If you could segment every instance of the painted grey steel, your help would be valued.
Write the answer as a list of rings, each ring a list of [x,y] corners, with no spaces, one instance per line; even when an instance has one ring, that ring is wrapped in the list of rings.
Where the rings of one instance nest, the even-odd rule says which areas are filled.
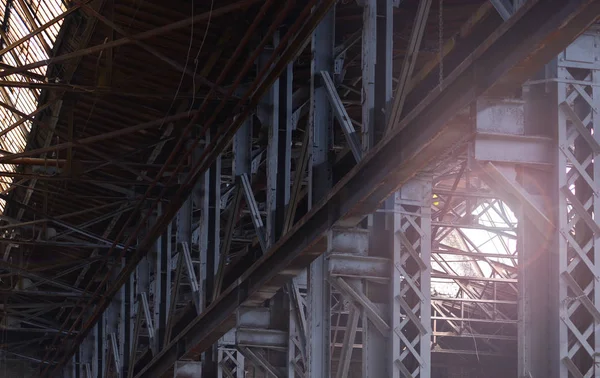
[[[234,175],[240,175],[246,173],[250,173],[252,156],[252,129],[253,123],[251,117],[242,125],[235,135],[233,145],[234,158],[233,165]]]
[[[561,378],[574,377],[598,376],[600,372],[597,362],[600,354],[600,335],[597,324],[600,320],[600,314],[597,309],[600,304],[600,284],[597,278],[600,260],[600,247],[595,242],[590,247],[590,240],[596,240],[600,231],[598,218],[592,219],[590,213],[596,213],[600,190],[600,165],[598,161],[598,152],[587,141],[592,135],[596,142],[600,141],[600,118],[597,113],[600,102],[600,37],[598,29],[593,28],[582,35],[559,55],[557,65],[557,79],[572,80],[576,75],[586,83],[572,85],[562,82],[556,84],[557,95],[558,153],[557,169],[558,211],[557,227],[561,231],[558,240],[556,260],[557,271],[552,271],[552,280],[558,284],[557,290],[552,290],[555,311],[553,327],[559,327],[551,341],[552,350],[559,352],[551,356],[553,365],[559,363],[554,375]],[[572,122],[572,117],[576,117],[587,127],[583,130],[576,125],[580,122]],[[572,112],[560,111],[560,106],[568,106]],[[569,250],[575,252],[574,257],[569,258]],[[574,344],[568,347],[569,340],[574,340]],[[584,311],[586,316],[576,314]],[[578,354],[585,357],[575,358]]]
[[[364,0],[361,5],[363,6],[362,52],[361,57],[362,89],[361,95],[362,109],[362,143],[363,155],[367,153],[375,144],[376,140],[375,135],[375,70],[377,51],[377,0]]]
[[[394,104],[395,113],[390,116],[399,121],[401,117],[404,106],[404,102],[411,88],[411,80],[420,49],[421,43],[429,15],[429,11],[431,6],[432,0],[424,0],[419,2],[417,12],[411,34],[410,41],[407,52],[404,59],[398,85],[396,89]],[[392,123],[396,124],[397,122]]]
[[[154,304],[153,308],[154,314],[154,324],[156,331],[156,338],[158,345],[164,344],[164,336],[166,332],[169,311],[171,290],[171,269],[170,265],[172,252],[171,237],[172,224],[170,224],[165,233],[163,233],[155,244],[156,252],[154,262],[154,283],[153,292]]]
[[[349,146],[356,161],[360,161],[362,157],[362,151],[358,135],[344,106],[338,94],[333,81],[330,75],[327,71],[321,71],[320,74],[322,78],[326,92],[335,116],[341,126]]]
[[[394,269],[392,281],[392,309],[391,313],[392,345],[390,364],[391,377],[395,378],[406,377],[431,378],[431,291],[430,287],[431,265],[431,222],[432,176],[422,175],[404,185],[395,197],[394,232]],[[405,333],[409,328],[417,330],[415,339],[409,339]],[[413,302],[407,302],[408,294],[412,294],[412,298],[418,298]],[[408,266],[417,267],[409,271]],[[406,263],[412,260],[412,264]]]
[[[182,249],[180,253],[180,258],[182,258],[187,274],[189,283],[192,291],[193,301],[197,309],[201,308],[200,307],[199,288],[193,263],[190,252],[190,247],[186,242],[181,244]]]
[[[394,57],[394,21],[393,2],[389,0],[377,0],[375,5],[377,14],[376,27],[375,78],[374,107],[371,138],[376,144],[384,137],[387,126],[391,117]],[[360,272],[359,277],[363,277],[362,283],[365,299],[371,303],[374,311],[387,316],[390,304],[377,294],[382,290],[382,279],[376,275],[383,273],[381,263],[386,260],[387,268],[391,267],[389,255],[384,252],[389,250],[390,230],[390,219],[384,214],[375,213],[368,217],[368,227],[370,231],[370,239],[368,257],[355,257],[363,259],[362,267],[372,270]],[[362,375],[371,377],[388,376],[389,370],[387,365],[389,346],[389,338],[390,332],[382,332],[369,317],[367,309],[363,306],[361,310],[362,325]],[[353,272],[351,260],[347,259],[344,263],[346,270],[345,275]],[[391,204],[389,200],[383,203],[383,208],[390,208]],[[392,272],[386,268],[387,280]]]
[[[267,238],[263,221],[258,206],[254,197],[249,179],[247,174],[243,174],[240,178],[242,186],[248,207],[250,211],[252,222],[255,228],[256,233],[263,252],[267,250],[268,246],[267,242]]]
[[[174,373],[173,378],[202,378],[202,363],[198,361],[177,361],[174,368]]]
[[[280,114],[280,80],[277,80],[262,99],[258,108],[257,114],[260,119],[263,126],[268,132],[268,141],[266,161],[267,169],[267,195],[266,209],[267,213],[265,233],[262,247],[265,252],[275,239],[275,234],[276,224],[275,215],[277,211],[277,177],[278,173],[279,159],[285,157],[279,156],[279,129],[286,126],[280,124],[281,120],[279,116]],[[266,63],[265,60],[269,57],[268,53],[264,53],[259,60],[258,69],[262,69]],[[274,38],[273,45],[276,46],[279,42],[279,37],[277,33]],[[253,214],[253,223],[256,217],[259,217],[257,210]]]
[[[332,127],[332,111],[328,101],[326,89],[317,85],[319,77],[321,71],[332,72],[334,60],[333,56],[335,28],[335,8],[328,13],[317,27],[313,35],[311,47],[313,54],[311,65],[311,93],[309,117],[309,126],[311,134],[311,144],[312,160],[309,166],[309,181],[308,202],[310,206],[324,197],[332,184],[331,163],[329,159],[329,152],[332,145],[331,137]],[[306,374],[307,378],[328,377],[331,365],[330,347],[330,289],[326,281],[328,268],[326,259],[322,255],[309,266],[308,274],[307,359],[307,370]]]
[[[499,14],[505,21],[509,19],[512,15],[514,12],[515,7],[511,4],[511,0],[490,0],[490,1]],[[514,0],[517,1],[519,0]]]
[[[522,136],[478,133],[473,144],[474,148],[474,156],[479,160],[506,163],[536,165],[550,167],[554,160],[555,152],[553,139],[549,137],[531,136]]]
[[[237,348],[229,346],[221,346],[218,352],[219,354],[218,359],[220,368],[218,372],[217,378],[246,378],[245,365],[245,358],[243,354],[239,352]],[[231,368],[231,364],[233,367]]]
[[[319,88],[314,90],[313,99],[311,105],[312,119],[314,123],[313,128],[314,132],[312,141],[313,147],[313,158],[313,163],[311,167],[312,175],[311,173],[310,187],[311,185],[310,196],[314,199],[319,199],[322,194],[315,193],[324,193],[327,189],[327,181],[315,180],[317,176],[320,178],[327,177],[330,173],[328,162],[327,152],[329,148],[330,143],[328,134],[331,134],[331,111],[327,109],[327,105],[317,105],[316,97],[318,98],[317,92],[323,88]],[[311,282],[312,302],[318,301],[321,303],[326,302],[325,295],[314,295],[318,290],[322,293],[329,291],[321,279],[319,284],[318,279],[325,277],[327,273],[323,273],[323,269],[319,270],[318,266],[314,271],[311,267]],[[218,261],[218,241],[219,233],[218,226],[219,222],[217,216],[212,216],[209,222],[204,221],[204,223],[212,224],[216,224],[217,230],[215,234],[211,233],[211,237],[216,236],[217,242],[212,241],[212,243],[216,243],[217,247],[210,250],[215,253],[213,259]],[[370,308],[369,312],[371,318],[375,319],[378,311],[371,306],[358,294],[356,301],[362,305],[360,306]],[[313,340],[322,336],[317,332],[315,332],[315,325],[317,318],[314,314],[313,309],[311,309],[312,314],[309,323],[311,323],[310,332],[311,339],[315,335]],[[170,286],[173,281],[169,278],[168,280],[162,280],[161,287],[159,284],[159,289],[154,291],[155,296],[158,292],[160,298],[163,298],[163,293],[170,291],[168,290],[159,290],[164,288],[165,283]],[[216,194],[220,192],[220,172],[214,176],[219,178],[219,180],[214,179],[211,183],[213,193]],[[212,205],[211,211],[218,213],[221,207],[216,205],[222,201],[215,202],[214,199],[211,199]],[[309,353],[314,361],[315,358],[314,341],[310,341]],[[322,306],[317,306],[317,311],[327,314],[328,309]],[[317,119],[327,121],[320,124],[326,127],[317,127]],[[169,257],[167,264],[169,267],[171,259]],[[160,276],[163,270],[159,269],[158,271]],[[163,301],[160,303],[170,303],[170,301]],[[164,254],[170,257],[171,252]],[[318,50],[319,54],[326,50]],[[328,349],[326,346],[324,348],[326,354]],[[207,259],[205,258],[201,260],[206,263]],[[315,45],[322,42],[315,41]],[[314,61],[317,61],[321,58],[317,57]],[[323,263],[322,267],[327,265]],[[327,269],[331,268],[331,264]],[[378,270],[376,274],[380,274]],[[327,357],[324,355],[325,361]],[[325,338],[330,337],[325,335]]]
[[[218,270],[220,255],[220,248],[221,238],[220,233],[221,205],[221,174],[222,162],[220,154],[208,171],[207,187],[205,193],[207,199],[203,215],[203,221],[207,223],[206,234],[206,253],[204,256],[206,260],[201,260],[201,264],[205,263],[205,273],[202,277],[204,281],[205,288],[203,302],[200,300],[200,305],[207,306],[215,299],[211,297],[215,288],[215,278]],[[216,374],[217,370],[218,356],[217,346],[215,345],[204,353],[202,358],[203,364],[203,374]],[[214,128],[207,139],[211,138],[217,133]]]
[[[289,64],[280,76],[279,83],[279,107],[278,137],[277,139],[278,155],[276,177],[276,205],[275,212],[269,216],[274,217],[274,228],[271,237],[270,243],[273,243],[281,237],[285,231],[285,219],[290,200],[291,182],[292,137],[292,127],[291,120],[292,116],[293,78],[293,64]]]

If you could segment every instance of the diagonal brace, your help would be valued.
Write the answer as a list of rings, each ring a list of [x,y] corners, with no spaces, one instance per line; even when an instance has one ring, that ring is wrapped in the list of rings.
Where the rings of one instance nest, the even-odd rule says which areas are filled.
[[[344,106],[336,90],[332,79],[330,75],[327,71],[321,71],[320,73],[322,77],[328,99],[334,112],[334,114],[341,126],[349,146],[356,161],[359,162],[362,158],[362,153],[358,135]]]
[[[267,251],[267,247],[265,235],[265,228],[255,199],[253,194],[249,179],[247,174],[240,175],[240,177],[244,192],[246,201],[251,214],[253,224],[255,228],[258,239],[262,249],[263,253]]]
[[[489,0],[492,4],[504,21],[508,20],[512,15],[514,12],[514,8],[510,0]]]
[[[332,279],[330,282],[335,288],[349,296],[361,306],[365,310],[366,314],[369,319],[381,333],[382,335],[387,337],[389,335],[390,327],[384,319],[377,308],[366,295],[358,291],[344,280],[343,278],[337,277],[336,279]]]

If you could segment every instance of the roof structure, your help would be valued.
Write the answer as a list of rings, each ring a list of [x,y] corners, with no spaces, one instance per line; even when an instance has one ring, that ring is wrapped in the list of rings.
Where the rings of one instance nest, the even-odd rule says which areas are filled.
[[[495,133],[480,129],[480,95],[511,98],[509,114],[519,113],[515,124],[524,125],[522,85],[595,21],[600,1],[412,0],[217,0],[4,0],[0,5],[0,235],[0,350],[2,359],[25,361],[43,376],[104,377],[156,377],[196,368],[197,361],[206,375],[240,377],[251,366],[268,376],[349,376],[388,354],[356,352],[383,346],[369,343],[387,332],[394,355],[389,367],[397,378],[409,371],[414,377],[449,376],[465,368],[464,377],[513,376],[517,369],[521,246],[524,196],[506,182],[523,180],[531,166],[547,173],[549,163],[480,160],[472,144]],[[509,140],[547,146],[554,137],[522,127]],[[309,320],[322,317],[331,323],[322,335]],[[306,269],[323,253],[334,257],[318,264],[307,277]],[[587,76],[577,71],[578,85],[587,85]],[[539,224],[553,223],[544,215],[538,215]],[[315,340],[331,341],[320,350]],[[574,178],[569,193],[578,193]]]
[[[2,48],[0,52],[3,64],[15,67],[47,59],[54,54],[53,49],[63,21],[61,16],[66,10],[66,5],[60,1],[12,1],[8,0],[0,3],[0,19],[2,19],[2,30],[0,34],[2,42]],[[1,132],[0,149],[12,153],[19,153],[24,151],[32,125],[31,117],[38,113],[38,103],[42,90],[25,86],[3,86],[1,90],[2,103],[0,111],[0,116],[2,127]],[[7,75],[3,80],[26,83],[32,83],[34,79],[20,75]],[[3,193],[7,193],[13,181],[13,177],[5,176],[0,184]],[[30,71],[39,79],[46,76],[47,66],[42,66]],[[8,172],[15,172],[16,168],[15,164],[3,164],[1,170]],[[5,202],[1,201],[0,208],[4,210]]]

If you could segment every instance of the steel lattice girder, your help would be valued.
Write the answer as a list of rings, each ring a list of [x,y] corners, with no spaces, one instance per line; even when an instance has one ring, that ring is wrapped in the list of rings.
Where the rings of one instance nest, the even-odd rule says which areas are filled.
[[[543,64],[556,55],[594,22],[600,12],[600,1],[562,1],[529,1],[513,17],[503,24],[479,46],[472,46],[471,53],[444,81],[439,90],[429,93],[404,119],[394,132],[376,146],[347,176],[342,179],[325,199],[318,204],[288,233],[249,269],[142,370],[136,377],[155,377],[166,371],[179,358],[191,353],[198,353],[208,348],[222,335],[235,324],[235,310],[245,303],[261,302],[266,294],[272,295],[290,279],[293,273],[285,274],[285,270],[291,271],[308,266],[313,259],[323,252],[323,233],[332,226],[354,226],[366,215],[373,212],[383,200],[442,153],[467,138],[470,133],[467,125],[445,126],[451,117],[493,86],[498,81],[513,86],[520,83],[541,68]],[[260,292],[260,298],[254,296]]]
[[[57,365],[52,370],[46,369],[43,374],[56,372],[65,365],[76,349],[100,318],[112,299],[116,296],[121,287],[126,283],[137,264],[148,252],[158,237],[173,219],[189,195],[194,184],[205,171],[211,166],[231,140],[237,130],[257,105],[259,100],[277,79],[283,70],[298,54],[306,45],[314,29],[328,10],[336,1],[326,0],[313,9],[314,0],[305,5],[301,15],[282,38],[280,42],[281,50],[278,54],[279,45],[272,55],[273,68],[269,71],[265,69],[259,74],[252,87],[240,101],[239,107],[243,101],[248,101],[247,106],[242,107],[240,116],[236,118],[232,117],[228,126],[220,130],[215,141],[210,143],[194,165],[189,176],[180,187],[170,203],[159,217],[147,236],[139,243],[136,253],[125,265],[112,284],[102,295],[91,316],[86,319],[81,331],[76,335],[74,341],[59,358]],[[84,316],[79,316],[71,326],[71,332]],[[277,24],[282,23],[285,13],[279,13]],[[251,57],[245,66],[249,67],[256,57]],[[131,244],[135,233],[128,237],[127,244]],[[185,129],[190,131],[193,125],[193,119]],[[210,128],[210,123],[206,122],[204,129]],[[209,121],[214,123],[215,115]],[[257,49],[254,53],[255,56],[261,49]],[[290,43],[286,44],[286,39],[290,39]],[[192,145],[188,153],[196,146]],[[200,143],[198,138],[195,143]]]

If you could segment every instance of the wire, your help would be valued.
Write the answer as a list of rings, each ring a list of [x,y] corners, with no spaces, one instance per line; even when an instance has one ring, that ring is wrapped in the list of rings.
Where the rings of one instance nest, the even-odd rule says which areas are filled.
[[[195,67],[193,73],[192,78],[193,88],[192,95],[193,97],[192,102],[188,111],[188,116],[191,111],[195,103],[196,95],[196,86],[195,79],[198,66],[198,60],[207,36],[211,21],[214,4],[214,0],[211,0],[211,5],[207,24],[203,38],[201,44],[194,60]]]
[[[469,320],[467,321],[469,325],[470,331],[474,344],[477,361],[480,363],[481,362],[480,360],[477,343],[474,332],[472,331],[474,330],[471,324],[471,321]]]
[[[176,91],[172,101],[159,127],[160,130],[164,125],[165,120],[168,116],[172,109],[181,89],[182,84],[186,73],[194,38],[194,23],[191,24],[190,37],[186,57],[186,61],[184,65],[183,71]],[[212,0],[211,5],[211,9],[209,13],[209,22],[211,18],[213,9],[214,0]],[[203,45],[208,33],[208,25],[207,27],[202,40],[202,45]],[[193,19],[195,10],[194,6],[194,2],[192,2],[191,16]]]
[[[159,127],[160,130],[164,125],[165,120],[169,115],[178,96],[186,73],[194,38],[194,24],[192,21],[190,32],[190,38],[187,51],[185,64],[184,65],[177,89],[169,107]],[[192,1],[191,14],[191,18],[193,19],[195,12],[194,1]],[[212,16],[212,10],[211,13]]]

